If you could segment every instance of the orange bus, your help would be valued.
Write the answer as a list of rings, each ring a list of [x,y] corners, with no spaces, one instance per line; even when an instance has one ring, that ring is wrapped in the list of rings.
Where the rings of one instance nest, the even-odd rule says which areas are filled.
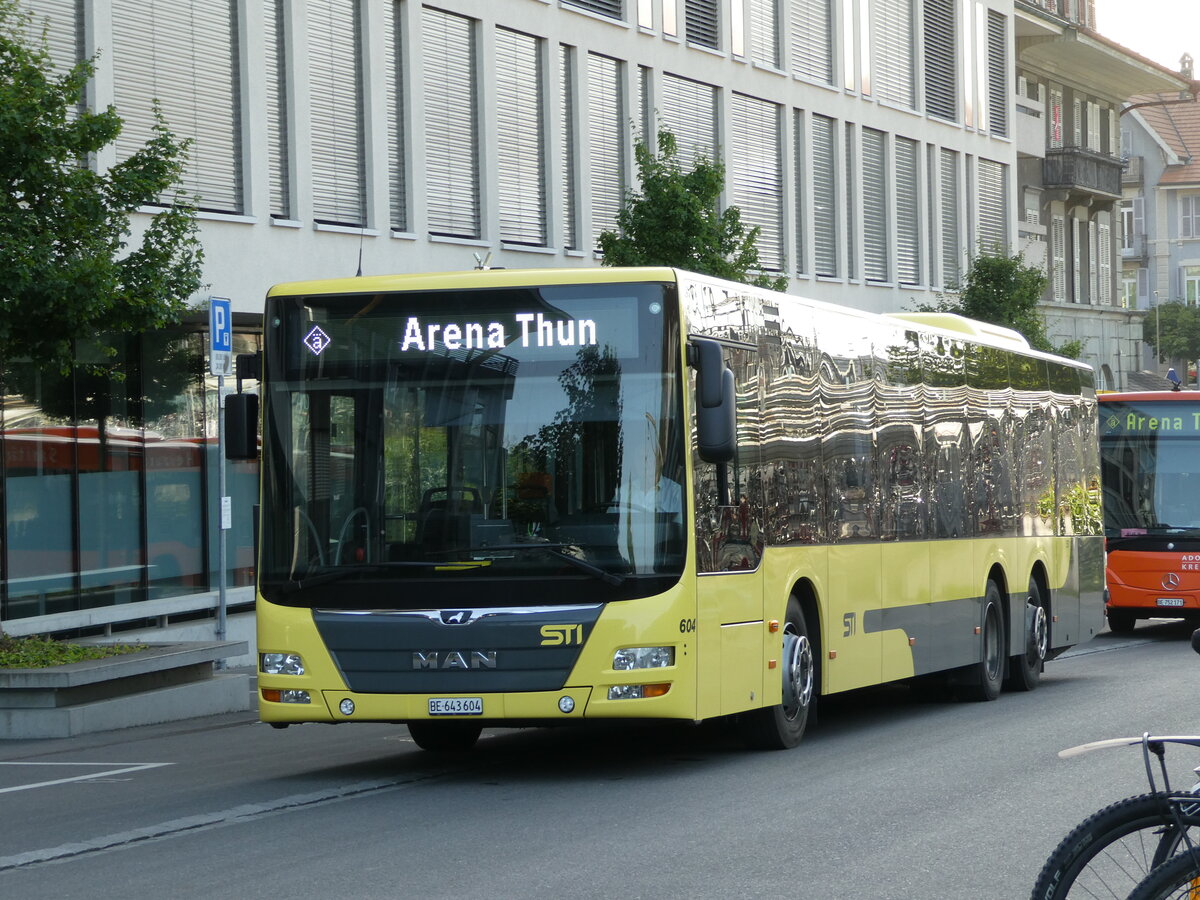
[[[1106,581],[1108,589],[1107,616],[1110,629],[1118,634],[1131,632],[1139,618],[1182,618],[1200,623],[1200,392],[1162,391],[1155,392],[1099,394],[1104,526],[1107,551]]]

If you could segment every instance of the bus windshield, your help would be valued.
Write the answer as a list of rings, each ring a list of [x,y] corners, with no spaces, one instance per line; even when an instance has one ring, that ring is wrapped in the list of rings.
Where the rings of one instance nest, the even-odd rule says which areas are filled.
[[[511,602],[512,591],[488,591],[491,581],[529,579],[522,602],[560,603],[588,596],[609,600],[650,593],[679,578],[684,558],[684,452],[678,317],[661,283],[273,297],[268,300],[263,485],[260,581],[263,596],[276,603],[305,606],[402,609]]]
[[[1102,480],[1104,485],[1104,516],[1106,536],[1113,539],[1168,535],[1200,537],[1200,470],[1196,464],[1200,434],[1200,404],[1185,402],[1146,401],[1142,402],[1107,402],[1102,405],[1101,428]]]

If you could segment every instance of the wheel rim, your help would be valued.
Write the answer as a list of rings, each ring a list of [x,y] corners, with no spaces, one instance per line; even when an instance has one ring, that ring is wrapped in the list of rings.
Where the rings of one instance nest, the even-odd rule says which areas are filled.
[[[1026,655],[1031,662],[1044,660],[1048,649],[1048,635],[1047,618],[1045,608],[1038,603],[1036,598],[1031,595],[1027,602],[1027,646]]]
[[[985,664],[988,677],[994,680],[1000,676],[1002,662],[998,621],[998,611],[996,605],[990,605],[985,618],[984,655]]]
[[[790,623],[784,635],[783,708],[788,719],[794,719],[810,702],[814,687],[814,668],[811,644],[807,636],[795,632]]]

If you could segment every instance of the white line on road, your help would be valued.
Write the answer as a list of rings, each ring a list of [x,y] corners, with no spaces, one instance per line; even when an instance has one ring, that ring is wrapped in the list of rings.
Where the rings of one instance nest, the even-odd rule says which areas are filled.
[[[74,782],[93,780],[112,776],[172,765],[174,763],[148,763],[125,765],[114,763],[61,763],[11,762],[0,762],[0,766],[69,766],[73,767],[86,766],[122,766],[118,768],[71,777],[14,786],[0,789],[0,794],[26,790]]]

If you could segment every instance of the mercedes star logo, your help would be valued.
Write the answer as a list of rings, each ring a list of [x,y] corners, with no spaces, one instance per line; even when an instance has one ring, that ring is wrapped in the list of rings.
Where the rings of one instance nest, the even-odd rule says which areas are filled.
[[[1173,572],[1164,575],[1160,581],[1164,589],[1175,589],[1179,587],[1181,582],[1179,575]]]

